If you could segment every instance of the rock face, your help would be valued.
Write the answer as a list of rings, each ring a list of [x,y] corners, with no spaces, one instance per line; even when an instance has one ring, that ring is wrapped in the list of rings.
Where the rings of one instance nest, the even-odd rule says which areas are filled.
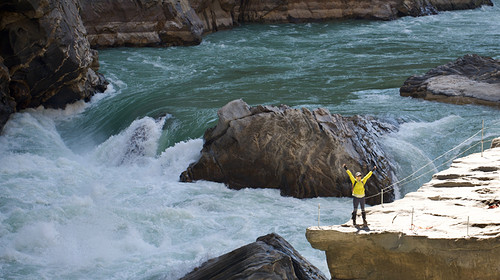
[[[488,57],[484,57],[476,55],[465,55],[465,56],[445,65],[439,66],[431,70],[422,76],[413,76],[407,79],[404,84],[400,89],[400,95],[458,104],[464,104],[469,103],[486,105],[500,107],[500,61]]]
[[[190,273],[184,276],[181,280],[238,279],[271,279],[320,280],[327,279],[321,271],[306,260],[285,240],[280,236],[275,233],[260,237],[254,242],[221,256],[208,261]]]
[[[88,34],[88,39],[93,47],[139,46],[164,46],[195,45],[200,43],[203,27],[200,20],[187,0],[118,0],[114,1],[102,0],[85,0],[80,1],[82,9],[80,13]]]
[[[101,75],[97,73],[99,66],[97,52],[90,49],[89,43],[85,36],[85,30],[78,14],[78,5],[76,0],[57,1],[53,0],[3,0],[0,4],[0,34],[2,41],[0,48],[0,130],[11,114],[25,108],[42,106],[56,108],[62,108],[67,104],[81,99],[88,100],[96,92],[104,91],[107,83]]]
[[[250,22],[269,23],[303,22],[339,19],[367,19],[390,20],[405,16],[418,16],[434,14],[440,11],[477,8],[483,5],[492,5],[491,0],[388,0],[353,0],[349,1],[341,0],[315,0],[311,1],[297,0],[247,0],[243,1],[233,0],[215,0],[211,1],[197,0],[189,0],[204,25],[205,32],[211,32],[227,28],[240,23]]]
[[[210,1],[204,0],[189,0],[191,6],[195,11],[199,18],[203,26],[204,33],[208,33],[231,28],[238,25],[238,19],[240,11],[240,3],[243,1],[233,0],[214,0]]]
[[[496,147],[485,151],[482,158],[480,153],[455,160],[449,169],[435,174],[430,182],[425,184],[416,192],[407,194],[404,198],[389,204],[371,207],[366,211],[369,224],[369,230],[358,229],[347,225],[308,228],[306,234],[307,238],[313,247],[325,251],[330,272],[333,279],[497,279],[500,274],[500,207],[500,148]]]
[[[307,109],[293,109],[286,106],[262,106],[250,107],[241,100],[235,100],[226,105],[218,111],[219,121],[216,127],[206,130],[204,137],[204,144],[199,161],[190,165],[186,171],[181,174],[181,181],[206,180],[226,183],[230,188],[239,189],[248,187],[255,188],[273,188],[280,189],[282,195],[300,198],[343,196],[351,196],[351,182],[341,165],[345,163],[353,172],[360,171],[366,174],[375,164],[378,168],[367,184],[367,196],[379,194],[381,188],[388,186],[393,180],[393,168],[387,160],[377,138],[385,133],[396,129],[393,125],[382,123],[370,118],[364,118],[359,116],[347,117],[331,114],[325,109],[317,109],[312,112]],[[384,194],[384,201],[392,201],[394,197],[392,190]],[[370,204],[380,203],[381,199],[379,195],[366,200]]]
[[[379,0],[346,1],[342,0],[316,0],[312,1],[294,0],[161,0],[148,1],[144,0],[120,0],[116,1],[98,0],[85,0],[80,2],[82,7],[81,15],[88,32],[88,37],[92,46],[99,47],[130,46],[157,46],[192,45],[200,43],[202,34],[231,28],[242,23],[278,23],[320,21],[336,19],[350,19],[354,18],[388,20],[394,19],[404,16],[418,16],[434,14],[439,11],[476,8],[485,5],[492,5],[491,0],[391,0],[387,1]]]

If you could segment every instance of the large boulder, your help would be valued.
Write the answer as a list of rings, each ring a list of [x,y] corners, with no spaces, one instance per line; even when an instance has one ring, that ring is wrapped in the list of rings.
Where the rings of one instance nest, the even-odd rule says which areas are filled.
[[[149,46],[164,46],[195,45],[200,43],[203,30],[203,26],[200,19],[191,7],[188,0],[118,0],[114,1],[104,0],[80,0],[82,9],[80,13],[88,34],[88,38],[92,46],[99,48],[105,47],[132,46],[140,47]]]
[[[0,130],[11,113],[27,108],[42,106],[54,108],[62,108],[67,104],[81,99],[88,100],[96,92],[104,91],[107,83],[101,74],[97,73],[99,67],[97,53],[91,49],[88,41],[85,36],[85,30],[78,14],[78,5],[76,0],[2,0],[0,4],[0,35],[2,39],[0,47]]]
[[[500,107],[500,60],[496,60],[492,58],[475,55],[465,55],[457,60],[430,70],[425,75],[419,76],[412,76],[406,80],[400,90],[400,95],[458,104],[465,104],[469,103],[487,105]]]
[[[206,131],[204,137],[204,144],[199,161],[191,164],[180,176],[181,181],[207,180],[224,183],[234,189],[249,188],[271,188],[280,189],[282,195],[299,198],[351,196],[351,183],[345,171],[342,167],[344,163],[354,171],[366,173],[375,166],[379,167],[367,184],[367,196],[375,196],[368,199],[368,203],[375,204],[381,202],[380,189],[390,185],[394,177],[392,167],[378,141],[379,137],[385,133],[397,129],[393,125],[380,122],[370,117],[355,116],[351,117],[343,117],[321,108],[311,111],[307,109],[293,109],[283,105],[279,107],[269,106],[250,107],[241,99],[230,102],[218,111],[219,120],[217,126]],[[391,188],[384,193],[384,201],[389,202],[395,198]]]
[[[256,242],[251,243],[219,257],[209,260],[185,276],[180,280],[189,280],[242,279],[274,279],[303,280],[327,280],[326,276],[317,268],[300,255],[287,241],[277,234],[272,233],[258,238]]]

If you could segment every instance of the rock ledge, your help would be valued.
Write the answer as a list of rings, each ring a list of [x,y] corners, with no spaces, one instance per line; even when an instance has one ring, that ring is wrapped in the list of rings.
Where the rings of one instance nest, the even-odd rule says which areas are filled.
[[[432,180],[421,187],[418,191],[408,194],[402,199],[390,204],[374,206],[367,210],[369,229],[356,229],[349,224],[320,227],[309,227],[305,235],[313,247],[325,251],[330,272],[333,279],[496,279],[500,273],[499,255],[500,251],[500,147],[485,150],[483,158],[480,153],[455,160],[450,168],[434,175]]]
[[[476,104],[500,107],[500,61],[489,57],[484,57],[477,55],[465,55],[457,60],[430,70],[425,75],[419,76],[412,76],[406,80],[400,90],[400,96],[408,96],[430,100],[458,104]]]

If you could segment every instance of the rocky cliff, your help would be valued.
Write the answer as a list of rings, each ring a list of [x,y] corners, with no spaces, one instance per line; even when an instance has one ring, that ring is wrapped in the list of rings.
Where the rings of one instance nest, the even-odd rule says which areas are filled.
[[[314,0],[310,1],[296,0],[215,0],[211,1],[195,0],[190,0],[199,17],[203,22],[205,32],[211,32],[230,27],[242,23],[248,22],[271,23],[298,22],[320,21],[338,19],[367,19],[390,20],[405,16],[418,16],[434,14],[440,11],[478,8],[483,5],[492,5],[491,0],[360,0],[352,1],[338,0]]]
[[[482,157],[480,153],[455,160],[450,168],[434,175],[431,181],[425,184],[416,192],[407,194],[404,198],[389,204],[373,206],[367,210],[369,228],[362,229],[353,227],[349,224],[308,228],[306,234],[307,238],[313,247],[325,251],[330,272],[333,279],[497,279],[500,273],[500,146],[485,151]]]
[[[347,164],[354,171],[361,171],[365,174],[376,165],[379,171],[375,172],[366,185],[368,195],[379,194],[382,187],[390,185],[393,180],[393,169],[379,143],[378,138],[385,133],[396,130],[396,126],[367,117],[356,116],[348,117],[332,114],[321,108],[311,111],[307,109],[293,109],[283,105],[279,107],[271,106],[261,106],[251,107],[241,100],[234,100],[218,110],[219,121],[216,127],[206,130],[204,137],[204,143],[200,159],[189,166],[187,170],[181,174],[181,181],[205,180],[222,182],[234,189],[249,188],[271,188],[280,189],[282,195],[300,198],[343,196],[351,196],[351,183],[342,165]],[[384,201],[391,201],[395,198],[391,188],[384,195]],[[371,204],[380,203],[382,197],[378,195],[367,200]]]
[[[408,78],[400,89],[400,95],[430,100],[458,104],[477,104],[500,107],[500,60],[496,60],[492,58],[475,55],[466,55],[452,62],[437,67],[420,76],[416,75]]]
[[[85,36],[85,29],[79,16],[77,0],[50,1],[46,0],[1,0],[0,5],[0,36],[2,40],[0,46],[0,130],[12,113],[26,108],[42,106],[56,108],[62,108],[67,104],[81,99],[88,100],[96,92],[104,91],[107,83],[101,75],[97,73],[99,66],[97,52],[92,50]]]
[[[434,14],[439,11],[476,8],[485,5],[492,5],[491,0],[366,0],[359,1],[331,0],[315,0],[311,1],[297,0],[181,0],[156,0],[152,1],[140,0],[119,0],[115,1],[99,0],[82,0],[81,4],[82,8],[80,13],[88,32],[89,42],[96,47],[131,46],[156,46],[191,45],[201,43],[201,34],[231,28],[242,23],[278,23],[320,21],[336,19],[366,19],[389,20],[405,16],[418,16]]]
[[[88,34],[88,39],[93,47],[100,48],[104,47],[133,46],[141,47],[148,46],[162,46],[195,45],[200,43],[203,27],[200,20],[187,0],[118,0],[114,1],[102,0],[82,0],[80,13]]]

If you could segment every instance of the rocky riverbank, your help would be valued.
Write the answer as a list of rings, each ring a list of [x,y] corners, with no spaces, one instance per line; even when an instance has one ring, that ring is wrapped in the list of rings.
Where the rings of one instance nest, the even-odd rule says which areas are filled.
[[[308,240],[314,248],[325,251],[330,272],[334,279],[496,279],[500,273],[498,258],[500,251],[500,150],[498,139],[493,141],[492,148],[484,151],[483,157],[480,152],[455,160],[450,168],[434,175],[431,181],[425,184],[416,192],[407,194],[404,198],[393,203],[371,207],[367,211],[369,227],[362,229],[351,226],[351,222],[341,225],[308,228],[306,234]]]
[[[103,76],[98,73],[99,65],[97,52],[91,48],[126,46],[171,46],[200,44],[203,34],[229,28],[247,22],[271,23],[278,22],[298,22],[356,18],[387,20],[408,16],[428,15],[444,10],[470,9],[492,4],[491,0],[400,0],[332,1],[320,0],[310,1],[294,0],[280,1],[268,0],[264,1],[190,0],[169,1],[120,0],[115,1],[93,0],[36,1],[30,0],[5,0],[0,3],[0,34],[4,39],[0,47],[0,131],[12,113],[23,109],[41,106],[55,108],[61,108],[78,100],[89,100],[94,93],[105,91],[107,84]]]
[[[343,117],[337,114],[331,114],[325,109],[321,108],[311,111],[305,108],[294,109],[284,105],[278,106],[259,106],[251,107],[241,99],[230,102],[218,111],[219,122],[216,127],[208,129],[204,136],[204,143],[200,159],[191,165],[180,176],[181,181],[207,180],[224,183],[233,189],[250,188],[271,188],[280,189],[282,195],[299,198],[351,196],[351,185],[346,173],[342,167],[343,163],[365,174],[375,166],[379,167],[366,185],[367,196],[375,195],[366,201],[371,204],[376,204],[381,202],[380,189],[391,184],[394,177],[394,169],[379,142],[379,138],[386,133],[396,131],[398,126],[368,117],[359,116]],[[384,191],[384,201],[388,202],[394,199],[393,188]]]
[[[86,32],[80,17],[78,4],[76,0],[55,1],[3,0],[0,4],[0,34],[2,42],[0,50],[0,132],[11,114],[20,110],[41,106],[52,108],[63,108],[68,104],[82,99],[88,101],[94,93],[106,90],[107,83],[102,75],[98,73],[99,65],[97,51],[91,49],[86,36]]]
[[[83,0],[81,4],[81,15],[88,33],[89,40],[93,47],[193,45],[201,42],[201,35],[237,26],[243,23],[280,23],[321,21],[339,19],[362,19],[391,20],[406,16],[420,16],[434,14],[443,11],[478,8],[483,5],[492,5],[491,0],[392,0],[388,1],[374,0],[355,1],[329,0],[316,0],[312,1],[294,0],[279,1],[271,0],[258,1],[252,0],[239,1],[223,0],[206,1],[202,0],[155,1],[129,0],[108,1],[100,0]]]
[[[416,75],[408,78],[400,89],[400,95],[429,100],[458,104],[476,104],[492,106],[500,108],[500,61],[489,57],[485,57],[477,55],[466,55],[454,61],[437,67],[420,76]]]

